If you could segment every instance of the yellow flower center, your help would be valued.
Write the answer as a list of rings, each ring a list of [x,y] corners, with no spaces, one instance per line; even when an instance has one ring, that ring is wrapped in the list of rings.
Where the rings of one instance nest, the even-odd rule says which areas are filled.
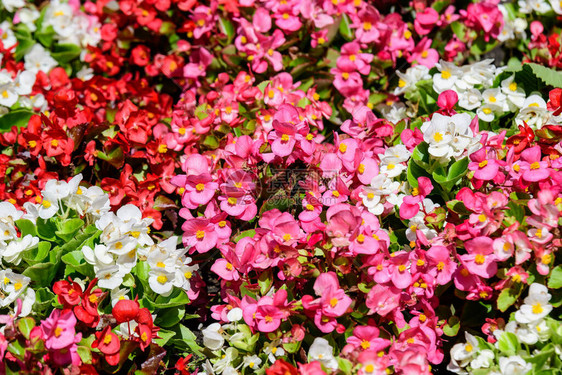
[[[205,236],[205,232],[201,230],[198,230],[196,233],[196,238],[199,239],[203,239]]]
[[[477,254],[475,257],[475,263],[480,265],[484,263],[486,258],[485,257],[485,256],[481,254]]]
[[[161,275],[157,277],[157,281],[161,284],[163,284],[167,282],[168,280],[167,276],[163,275]]]

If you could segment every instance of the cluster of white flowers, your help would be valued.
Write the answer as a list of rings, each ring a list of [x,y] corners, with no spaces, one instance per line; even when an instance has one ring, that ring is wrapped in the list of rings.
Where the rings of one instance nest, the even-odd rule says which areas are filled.
[[[548,0],[550,1],[542,0],[518,0],[519,12],[527,14],[535,12],[541,14],[547,13],[552,10],[558,14],[562,14],[562,5],[559,0]]]
[[[177,249],[178,238],[174,236],[156,244],[149,235],[152,219],[143,218],[140,209],[133,205],[124,205],[116,213],[110,212],[104,213],[95,223],[96,227],[101,230],[100,243],[95,245],[93,249],[88,246],[82,248],[85,260],[94,267],[99,287],[112,290],[112,295],[118,298],[125,297],[126,290],[120,289],[126,275],[130,273],[140,259],[150,266],[148,283],[153,291],[163,296],[170,295],[174,286],[186,291],[190,290],[190,280],[197,266],[189,265],[192,259],[185,256],[186,249]]]
[[[529,354],[526,350],[507,356],[501,354],[500,345],[503,336],[507,333],[515,335],[518,341],[532,347],[539,342],[546,342],[550,339],[552,332],[545,319],[553,308],[549,302],[551,297],[546,286],[533,282],[530,286],[528,296],[524,299],[524,303],[514,315],[514,320],[510,321],[503,329],[494,329],[493,334],[497,340],[493,347],[489,344],[481,345],[477,338],[465,331],[466,342],[455,344],[451,350],[451,361],[448,366],[448,370],[458,374],[466,374],[479,369],[490,369],[489,375],[497,375],[526,374],[532,370],[532,364],[525,361],[523,357],[538,354],[538,350]],[[497,362],[495,361],[496,355],[495,351],[500,353]],[[562,348],[558,348],[558,354]]]
[[[57,36],[58,40],[62,43],[69,43],[85,47],[89,45],[97,45],[101,39],[100,29],[101,25],[95,17],[89,17],[77,7],[73,6],[66,2],[59,0],[52,0],[49,4],[45,12],[43,23],[43,27],[52,26]]]
[[[0,259],[3,264],[11,264],[18,265],[21,261],[22,253],[31,249],[37,245],[40,239],[29,234],[23,237],[19,237],[15,225],[15,221],[23,218],[23,212],[19,211],[11,202],[0,202]],[[29,314],[35,301],[35,291],[31,288],[27,288],[30,282],[30,278],[16,273],[9,268],[4,269],[4,265],[0,265],[0,309],[12,305],[19,297],[22,301],[22,310],[19,316],[25,316]]]
[[[470,115],[466,113],[456,114],[452,116],[447,116],[435,113],[430,121],[425,122],[421,127],[424,141],[429,145],[428,150],[429,154],[439,160],[444,164],[448,163],[451,158],[459,159],[464,155],[466,151],[470,154],[479,148],[479,137],[476,137],[470,128],[471,120]]]
[[[101,26],[96,17],[92,17],[87,15],[81,11],[79,3],[58,0],[54,0],[49,2],[45,8],[42,24],[42,28],[52,27],[59,42],[73,44],[83,47],[98,44],[101,39],[100,28]],[[40,17],[40,13],[33,3],[20,0],[2,0],[2,4],[5,9],[10,12],[16,12],[16,16],[17,22],[22,23],[32,32],[37,30],[36,22]]]

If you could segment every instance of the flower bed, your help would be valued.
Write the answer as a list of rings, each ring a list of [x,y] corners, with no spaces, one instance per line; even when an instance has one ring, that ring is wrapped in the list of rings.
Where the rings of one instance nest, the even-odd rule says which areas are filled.
[[[0,15],[0,176],[0,373],[132,373],[312,375],[327,374],[557,374],[562,366],[562,266],[560,261],[562,196],[562,141],[561,4],[555,1],[482,2],[326,0],[189,0],[51,1],[43,3],[3,0]]]

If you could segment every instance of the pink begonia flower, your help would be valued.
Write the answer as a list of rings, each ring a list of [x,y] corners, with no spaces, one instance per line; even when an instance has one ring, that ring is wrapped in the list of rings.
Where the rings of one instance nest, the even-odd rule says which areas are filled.
[[[345,353],[348,353],[354,350],[358,349],[362,351],[369,350],[381,351],[390,345],[390,340],[384,339],[379,337],[380,331],[377,327],[371,326],[357,326],[353,331],[353,335],[347,338],[347,345],[341,350]]]
[[[401,132],[400,137],[402,143],[406,146],[409,151],[412,151],[417,145],[423,141],[423,133],[417,128],[416,127],[413,131],[409,129],[405,129]]]
[[[428,358],[426,354],[432,354],[428,349],[420,345],[414,345],[410,345],[404,350],[392,350],[392,356],[396,358],[396,362],[395,367],[400,374],[409,375],[429,375],[432,373],[430,364],[428,362]]]
[[[344,71],[357,70],[362,74],[367,76],[370,72],[371,66],[371,62],[374,56],[368,53],[362,53],[360,44],[357,42],[351,42],[343,45],[341,49],[341,54],[337,61],[337,67]]]
[[[206,173],[205,174],[188,176],[186,179],[185,188],[185,193],[184,197],[189,200],[190,204],[202,205],[206,205],[213,197],[218,187],[218,183],[214,182],[210,174]]]
[[[360,353],[358,357],[358,361],[361,365],[358,371],[358,375],[383,375],[388,372],[386,371],[390,364],[389,363],[390,359],[388,355],[380,356],[378,351],[372,350],[367,350]]]
[[[281,157],[289,156],[292,152],[296,144],[296,142],[302,140],[302,135],[298,133],[298,129],[295,120],[298,120],[298,112],[294,107],[287,105],[283,105],[276,114],[273,121],[273,127],[274,131],[270,133],[268,137],[269,141],[272,141],[271,148],[273,153],[278,156]]]
[[[431,267],[429,271],[429,274],[436,278],[437,283],[441,285],[445,285],[450,282],[453,274],[457,268],[457,264],[451,259],[449,250],[443,246],[432,246],[426,253],[427,258]]]
[[[362,219],[359,211],[357,207],[351,206],[345,203],[341,203],[330,207],[327,211],[326,217],[328,222],[326,230],[328,234],[332,237],[332,243],[336,246],[349,246],[349,238],[352,233],[361,223]]]
[[[255,12],[252,21],[252,23],[256,30],[260,32],[260,33],[264,33],[268,32],[271,28],[272,24],[272,20],[269,12],[266,8],[258,7]]]
[[[284,31],[289,32],[293,32],[298,30],[303,26],[298,16],[299,14],[299,8],[292,4],[285,2],[280,5],[277,9],[273,16],[275,18],[277,26]]]
[[[356,167],[357,154],[361,151],[362,142],[351,138],[340,139],[340,137],[336,132],[334,135],[334,141],[336,149],[336,154],[340,159],[345,169],[351,172],[355,171]]]
[[[370,234],[366,232],[361,234],[360,231],[357,235],[350,238],[351,242],[349,246],[349,250],[356,255],[362,254],[366,254],[371,255],[376,254],[380,250],[380,246],[379,241]]]
[[[435,330],[427,326],[421,325],[402,331],[397,341],[393,346],[393,348],[407,350],[414,346],[420,346],[424,349],[420,353],[426,359],[435,364],[441,363],[443,359],[444,355],[443,351],[437,348],[437,336]]]
[[[360,10],[351,25],[351,27],[356,29],[355,34],[358,41],[362,43],[368,43],[379,42],[380,32],[378,28],[378,24],[380,20],[380,15],[378,11],[371,5],[367,5]]]
[[[326,11],[315,2],[311,1],[302,1],[301,3],[300,12],[303,18],[313,21],[315,27],[319,29],[323,29],[328,26],[334,23],[334,19],[326,13]]]
[[[48,318],[41,322],[41,327],[45,340],[45,348],[52,350],[57,350],[65,348],[75,343],[76,335],[81,337],[81,333],[76,334],[75,327],[77,322],[76,318],[71,310],[64,310],[54,309]]]
[[[550,172],[548,162],[544,161],[541,161],[541,151],[540,146],[535,146],[524,150],[521,154],[521,159],[524,160],[520,163],[520,167],[522,171],[522,176],[526,181],[535,182],[540,181],[546,179],[550,176]]]
[[[468,166],[469,170],[475,171],[474,173],[474,177],[480,180],[487,181],[491,180],[495,178],[499,171],[500,165],[496,159],[490,158],[488,156],[485,148],[481,148],[481,149],[471,154],[470,157],[471,162]]]
[[[322,29],[311,34],[311,47],[313,48],[322,47],[327,41],[328,34],[328,30],[326,29]],[[308,3],[310,2],[305,2]]]
[[[370,308],[370,313],[376,313],[381,316],[385,316],[400,306],[400,290],[392,286],[386,286],[379,284],[377,284],[369,291],[366,302],[366,306]]]
[[[496,258],[494,254],[493,245],[493,240],[488,237],[477,237],[464,243],[468,254],[460,256],[469,272],[484,278],[490,278],[496,274],[497,268]]]
[[[214,28],[217,23],[216,3],[212,3],[215,4],[212,8],[205,6],[201,5],[197,7],[193,10],[193,15],[191,18],[195,25],[195,29],[193,31],[193,35],[195,39],[199,39],[204,34],[210,31]]]
[[[420,209],[420,205],[426,197],[430,194],[433,189],[433,186],[430,179],[426,177],[418,177],[418,187],[413,189],[411,196],[405,196],[401,205],[399,214],[402,220],[410,219],[418,213]]]
[[[186,220],[182,226],[182,230],[184,231],[183,240],[184,245],[192,247],[189,252],[192,253],[196,250],[200,253],[205,253],[217,245],[218,236],[210,220],[200,217]]]
[[[435,66],[439,59],[439,54],[435,49],[431,48],[432,40],[424,37],[416,46],[412,52],[408,55],[407,60],[408,62],[413,64],[415,63],[426,66],[431,69]]]
[[[552,229],[556,228],[558,225],[558,219],[560,215],[560,212],[556,206],[556,201],[558,193],[551,189],[544,189],[537,192],[538,198],[529,200],[528,207],[535,216],[528,218],[527,222],[533,225],[540,222],[543,225],[547,226]]]
[[[323,370],[321,362],[317,361],[313,361],[306,364],[298,363],[298,370],[300,375],[324,375],[327,373]],[[303,3],[307,3],[309,2],[305,2]]]
[[[456,14],[454,14],[455,10],[455,8],[453,5],[449,5],[441,15],[440,19],[437,25],[441,27],[443,27],[452,23],[460,19],[460,15]]]
[[[190,58],[190,62],[184,66],[184,71],[183,73],[185,78],[196,80],[200,77],[205,76],[207,67],[212,63],[213,55],[204,48],[200,47],[199,49],[191,53]]]
[[[463,53],[467,49],[466,44],[459,39],[456,35],[453,35],[453,36],[449,41],[445,47],[444,49],[445,53],[445,60],[449,61],[453,61],[458,55]]]
[[[356,171],[356,175],[358,179],[361,183],[365,185],[369,185],[372,180],[375,176],[379,174],[379,165],[373,158],[369,157],[365,157],[358,165]]]
[[[279,243],[286,246],[293,246],[295,245],[306,236],[300,227],[298,222],[293,216],[286,211],[277,217],[271,232],[273,238]]]
[[[259,302],[255,314],[255,318],[257,321],[257,329],[262,332],[273,332],[280,326],[283,315],[279,308],[275,306],[271,305],[259,305]]]
[[[389,264],[388,270],[392,282],[396,287],[400,289],[404,289],[411,285],[412,281],[412,276],[409,269],[410,262],[408,253],[404,251],[399,251],[392,253]]]
[[[451,90],[446,90],[440,93],[438,97],[437,104],[441,110],[441,113],[445,115],[451,116],[457,112],[454,111],[454,107],[458,101],[458,95],[455,91]]]
[[[434,9],[430,7],[426,7],[423,12],[417,12],[414,22],[414,28],[417,34],[421,36],[429,34],[434,27],[435,27],[439,20],[439,13]]]
[[[340,93],[346,97],[351,95],[359,88],[363,88],[363,82],[361,77],[359,73],[352,70],[352,67],[347,67],[348,70],[343,70],[339,68],[332,68],[330,72],[334,77],[333,84]]]
[[[479,3],[473,3],[469,4],[466,11],[462,10],[460,12],[461,16],[465,17],[465,25],[476,30],[480,30],[484,31],[484,38],[486,42],[491,38],[495,39],[500,33],[503,28],[504,24],[503,16],[496,1],[484,1]]]
[[[290,73],[282,72],[273,77],[270,82],[266,87],[264,91],[264,97],[263,99],[266,104],[273,107],[281,107],[282,104],[290,104],[297,107],[299,101],[306,95],[302,90],[297,90],[301,82],[293,82],[293,78]],[[277,114],[277,110],[274,115]]]

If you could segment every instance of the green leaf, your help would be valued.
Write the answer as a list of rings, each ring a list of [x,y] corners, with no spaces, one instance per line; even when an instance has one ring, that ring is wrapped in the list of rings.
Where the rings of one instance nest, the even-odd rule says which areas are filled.
[[[454,33],[460,40],[464,40],[465,38],[465,28],[464,24],[458,21],[453,21],[455,22],[451,23],[451,27]]]
[[[536,77],[540,79],[547,85],[552,86],[555,88],[562,88],[562,73],[553,69],[534,63],[524,64],[523,69],[530,68],[533,73]]]
[[[39,263],[32,266],[24,270],[23,275],[28,276],[29,278],[40,286],[46,287],[51,286],[51,283],[56,273],[57,268],[57,264],[48,262],[44,263]]]
[[[227,44],[231,42],[235,34],[235,30],[233,25],[232,24],[229,20],[222,17],[219,17],[219,26],[220,30],[223,34],[227,36],[228,40]]]
[[[63,222],[60,229],[55,232],[57,236],[65,241],[70,241],[75,235],[84,225],[84,221],[78,218],[68,219]]]
[[[247,230],[240,233],[235,237],[234,236],[234,241],[235,243],[239,242],[242,238],[249,237],[254,237],[256,232],[254,229],[249,229],[251,230]]]
[[[519,297],[521,293],[521,283],[517,283],[511,286],[513,287],[507,289],[503,289],[499,295],[497,301],[497,306],[500,311],[504,312],[512,305],[516,302]]]
[[[55,294],[51,292],[51,291],[48,287],[44,287],[36,290],[36,301],[33,307],[34,311],[39,312],[43,312],[49,308],[50,308],[52,303],[55,298]]]
[[[23,253],[23,258],[28,264],[32,265],[36,263],[42,262],[48,255],[51,247],[51,243],[44,241],[40,241],[36,247],[30,250]]]
[[[0,132],[10,131],[13,126],[19,128],[27,126],[29,120],[33,114],[33,112],[29,110],[25,109],[17,109],[10,112],[0,117]]]
[[[207,135],[204,140],[203,143],[203,145],[210,149],[214,150],[214,149],[218,148],[220,144],[218,139],[215,136],[211,135]]]
[[[343,374],[348,375],[352,373],[353,364],[348,360],[337,356],[338,368]]]
[[[500,351],[506,355],[513,355],[517,354],[520,348],[520,344],[519,343],[516,335],[510,332],[503,332],[498,342],[498,347]]]
[[[53,220],[49,219],[50,220],[46,220],[39,218],[37,220],[37,236],[45,240],[51,241],[55,241],[56,239],[55,233],[57,229],[56,225],[54,224]]]
[[[349,17],[344,13],[341,20],[339,27],[339,31],[343,38],[349,41],[354,40],[355,36],[350,26],[351,23]]]
[[[142,300],[144,306],[145,306],[152,310],[158,309],[162,309],[181,306],[185,305],[191,302],[188,297],[186,292],[176,287],[168,297],[158,296],[153,302],[145,296]]]
[[[69,44],[58,44],[54,47],[54,51],[50,53],[54,59],[61,64],[67,63],[79,57],[81,53],[81,48],[77,45],[67,43]]]
[[[61,257],[61,260],[66,264],[72,267],[72,269],[80,273],[93,279],[95,276],[93,266],[86,262],[84,258],[83,252],[80,250],[76,250],[78,251],[73,251],[66,254]]]
[[[419,177],[425,176],[426,177],[431,177],[428,172],[417,163],[413,160],[410,160],[408,164],[407,172],[407,176],[408,182],[412,187],[418,187],[418,181]]]
[[[562,265],[559,265],[552,270],[548,281],[548,287],[553,289],[557,289],[562,288]]]
[[[429,145],[425,142],[420,142],[422,143],[418,144],[413,151],[412,155],[412,159],[417,162],[422,167],[426,167],[429,165],[430,157],[428,149]]]
[[[17,321],[17,325],[19,330],[24,336],[27,339],[31,338],[30,337],[31,330],[35,327],[35,321],[33,318],[29,317],[24,317],[26,318],[22,318]]]
[[[272,272],[271,270],[266,270],[265,272],[261,273],[258,279],[258,284],[260,287],[260,293],[265,296],[270,289],[272,285],[273,281]]]
[[[175,337],[169,341],[175,346],[181,349],[188,349],[196,355],[201,357],[205,357],[201,351],[202,349],[197,343],[197,338],[193,332],[190,329],[183,325],[179,325],[179,330],[173,330],[177,333]]]
[[[35,38],[45,47],[50,48],[53,42],[55,34],[56,34],[52,26],[48,26],[47,28],[41,29],[39,31],[35,32]]]
[[[158,310],[155,322],[156,326],[167,328],[172,327],[179,323],[183,318],[185,314],[185,307],[174,307],[172,308]]]
[[[92,360],[92,354],[90,348],[86,346],[77,346],[77,352],[81,359],[83,363],[87,364],[91,364]]]
[[[158,332],[159,339],[152,340],[157,344],[163,347],[172,338],[176,335],[176,332],[171,331],[163,329],[160,329]]]
[[[30,234],[34,236],[37,236],[37,230],[35,224],[29,220],[25,219],[20,219],[15,221],[15,223],[18,228],[21,232],[22,236],[24,236]]]
[[[455,316],[451,316],[443,328],[443,333],[448,336],[453,337],[457,335],[460,328],[460,322],[459,318]]]
[[[468,167],[469,161],[468,157],[466,157],[453,163],[449,168],[448,172],[447,177],[449,181],[457,180],[464,176],[468,171]]]

